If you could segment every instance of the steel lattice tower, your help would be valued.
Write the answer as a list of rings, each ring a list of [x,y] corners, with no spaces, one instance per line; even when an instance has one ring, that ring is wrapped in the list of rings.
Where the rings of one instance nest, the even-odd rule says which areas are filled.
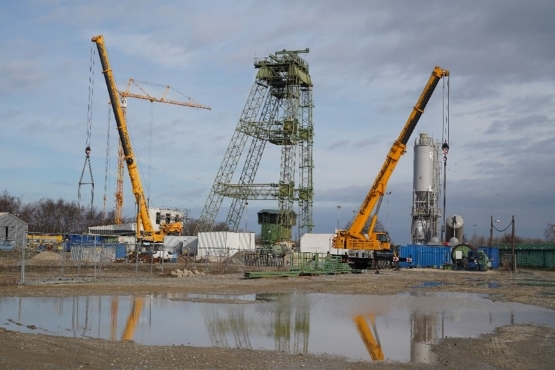
[[[231,205],[225,222],[231,231],[237,231],[248,200],[278,200],[279,217],[281,226],[291,229],[291,218],[295,202],[298,202],[298,222],[299,236],[312,231],[313,225],[312,215],[313,201],[313,157],[312,86],[308,63],[299,56],[300,53],[308,53],[309,49],[293,51],[280,51],[263,59],[255,59],[254,66],[257,71],[255,80],[240,118],[215,179],[199,220],[197,231],[210,231],[225,197],[231,198]],[[254,179],[267,142],[281,147],[280,179],[278,183],[255,184]],[[236,183],[232,182],[243,153],[247,153]]]

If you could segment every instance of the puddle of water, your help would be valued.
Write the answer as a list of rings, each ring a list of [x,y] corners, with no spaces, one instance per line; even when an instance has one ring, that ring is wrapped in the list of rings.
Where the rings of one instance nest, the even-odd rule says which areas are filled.
[[[440,286],[448,285],[450,284],[445,282],[431,281],[427,281],[413,287],[414,288],[424,288]]]
[[[433,287],[450,285],[450,283],[446,282],[431,281],[427,281],[420,284],[413,286],[413,289],[418,289],[429,288]],[[499,284],[496,282],[487,282],[480,280],[474,280],[476,281],[475,285],[477,286],[481,286],[493,289],[499,288]]]
[[[486,295],[439,292],[420,292],[388,296],[332,295],[326,294],[282,294],[216,295],[190,294],[155,294],[141,297],[89,296],[62,298],[24,298],[12,297],[0,298],[0,325],[12,330],[27,333],[38,333],[85,338],[99,338],[116,341],[130,340],[147,345],[188,345],[200,347],[224,347],[274,350],[295,353],[331,354],[344,356],[352,360],[389,360],[418,363],[429,363],[434,361],[431,346],[446,337],[474,337],[491,332],[497,327],[510,324],[530,323],[555,327],[555,311],[529,305],[503,302],[491,302]]]

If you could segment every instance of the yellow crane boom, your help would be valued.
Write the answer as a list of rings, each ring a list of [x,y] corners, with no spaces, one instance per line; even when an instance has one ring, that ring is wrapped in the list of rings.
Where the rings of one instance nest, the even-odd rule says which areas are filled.
[[[148,213],[147,201],[144,192],[132,147],[127,125],[126,118],[123,112],[121,101],[111,66],[109,60],[103,36],[99,35],[92,38],[91,41],[96,43],[101,62],[110,100],[114,114],[121,143],[131,182],[132,188],[138,207],[136,235],[139,241],[156,242],[163,242],[165,233],[161,231],[155,231]],[[144,231],[141,235],[141,224]]]

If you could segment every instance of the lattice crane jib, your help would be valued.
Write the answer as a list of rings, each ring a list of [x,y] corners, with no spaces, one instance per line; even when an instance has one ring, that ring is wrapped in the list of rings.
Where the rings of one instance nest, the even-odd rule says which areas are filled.
[[[312,156],[313,134],[312,111],[312,83],[307,62],[300,57],[300,53],[308,53],[308,49],[293,51],[282,50],[266,58],[254,60],[254,66],[257,71],[256,78],[240,118],[214,182],[200,218],[197,231],[210,231],[225,197],[231,198],[231,205],[225,222],[231,231],[237,231],[248,200],[277,200],[280,215],[278,218],[285,231],[276,233],[291,239],[291,226],[295,224],[294,205],[298,201],[299,213],[299,237],[305,233],[312,231],[312,208],[313,188],[312,177],[313,161]],[[265,148],[268,143],[279,146],[281,152],[280,175],[277,183],[267,184],[255,184],[254,180]],[[232,183],[242,155],[244,159],[244,164],[238,175],[237,183]]]
[[[176,90],[170,86],[153,83],[145,81],[141,81],[130,78],[128,82],[125,90],[118,91],[121,99],[121,103],[123,114],[127,116],[127,98],[132,98],[146,100],[152,102],[163,103],[199,109],[211,110],[210,106],[205,105],[198,103],[188,96]],[[118,157],[117,182],[115,196],[115,224],[120,225],[123,219],[122,210],[123,210],[124,194],[123,186],[124,178],[124,170],[125,156],[121,142],[119,142]],[[182,100],[172,99],[168,98],[169,93],[176,95],[182,96]],[[156,95],[154,90],[158,92]]]

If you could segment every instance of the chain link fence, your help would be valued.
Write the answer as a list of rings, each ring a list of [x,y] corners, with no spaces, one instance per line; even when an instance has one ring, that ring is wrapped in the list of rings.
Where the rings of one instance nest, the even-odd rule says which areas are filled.
[[[202,274],[243,272],[245,265],[244,253],[230,250],[218,252],[209,258],[197,258],[193,255],[183,255],[176,253],[161,254],[158,258],[156,252],[148,251],[131,244],[94,243],[90,244],[74,245],[61,248],[43,249],[28,247],[22,251],[13,248],[0,250],[0,284],[26,284],[51,283],[80,280],[85,281],[94,281],[100,279],[109,279],[145,277],[155,278],[177,276],[176,271],[179,270],[179,277]]]

